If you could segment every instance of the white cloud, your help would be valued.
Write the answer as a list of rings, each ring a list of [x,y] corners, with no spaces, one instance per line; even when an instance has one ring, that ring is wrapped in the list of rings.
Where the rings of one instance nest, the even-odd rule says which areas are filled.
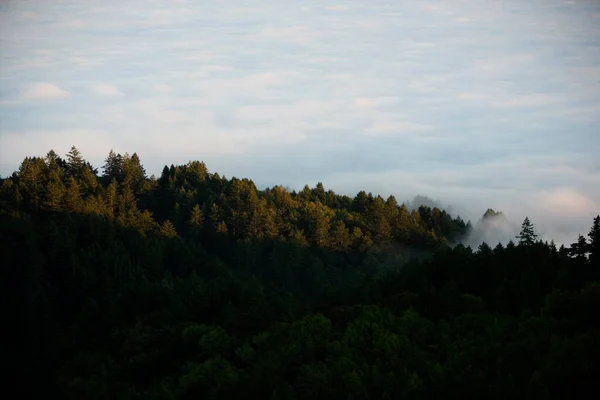
[[[94,86],[93,91],[96,94],[102,96],[112,97],[119,96],[124,96],[124,95],[116,86],[109,84],[105,83],[101,83]]]
[[[0,131],[0,159],[17,167],[26,156],[42,156],[52,149],[61,154],[66,154],[74,144],[87,159],[97,166],[101,165],[109,150],[113,148],[117,151],[124,151],[119,138],[107,131],[79,129],[69,130],[40,130],[18,131]]]
[[[355,106],[359,108],[376,108],[385,106],[392,105],[398,102],[398,97],[373,97],[371,98],[356,98],[354,101]]]
[[[349,7],[345,5],[337,4],[338,5],[334,5],[326,7],[324,8],[328,11],[345,11],[349,9]]]
[[[590,200],[600,199],[597,156],[599,149],[592,128],[598,126],[600,45],[591,39],[600,35],[593,2],[578,2],[566,11],[557,0],[533,3],[511,0],[489,4],[461,0],[345,2],[325,0],[301,6],[292,0],[269,2],[233,0],[226,2],[166,2],[136,0],[134,5],[113,0],[98,1],[70,0],[66,2],[37,1],[1,10],[2,30],[12,34],[1,37],[0,68],[0,142],[3,174],[12,172],[25,155],[45,153],[50,147],[82,144],[84,154],[103,156],[111,148],[140,153],[149,171],[160,173],[159,157],[169,163],[211,157],[228,176],[232,163],[256,181],[278,178],[282,185],[325,178],[336,191],[348,182],[356,189],[413,194],[419,193],[467,204],[478,218],[489,205],[510,213],[518,221],[527,212],[542,220],[557,221],[559,207],[566,204],[567,216],[584,219],[565,199],[589,211],[590,203],[558,191],[564,187]],[[35,104],[35,111],[24,99],[68,97],[67,88],[78,93],[77,103]],[[93,94],[112,96],[126,93],[118,101],[97,102]],[[564,222],[555,232],[573,232],[574,225]],[[268,162],[270,169],[254,173],[251,167]],[[368,172],[364,177],[354,172],[358,163]],[[284,155],[299,154],[295,165]],[[49,82],[24,87],[33,81]],[[346,178],[333,174],[346,171]]]
[[[587,215],[599,212],[600,210],[600,202],[593,200],[587,196],[572,189],[566,188],[562,188],[552,191],[543,191],[537,194],[536,203],[543,210],[549,213],[555,214],[572,215]]]
[[[424,132],[433,130],[435,128],[430,125],[421,124],[409,121],[398,120],[393,118],[379,120],[377,119],[364,131],[368,135],[400,134]]]
[[[168,93],[172,91],[172,86],[165,83],[161,83],[154,85],[154,90],[161,93]]]
[[[63,99],[69,97],[70,93],[68,91],[64,90],[53,84],[47,83],[36,83],[31,85],[21,92],[21,99],[26,100],[54,100]]]
[[[307,27],[299,25],[294,26],[266,27],[259,30],[259,31],[248,36],[247,39],[251,41],[262,40],[275,40],[295,43],[304,45],[312,43],[319,39],[319,35]]]
[[[466,92],[462,93],[460,93],[455,97],[459,100],[470,101],[478,101],[483,100],[488,98],[488,95],[481,93]]]
[[[492,102],[490,105],[500,107],[538,107],[552,105],[563,102],[566,100],[557,95],[541,94],[529,94],[527,95],[514,95],[510,98]]]
[[[252,105],[242,106],[235,110],[235,118],[242,123],[250,123],[276,121],[281,121],[285,124],[291,125],[295,125],[299,123],[307,122],[312,118],[324,118],[328,115],[331,119],[333,115],[343,110],[343,104],[318,100],[308,99],[286,104]]]

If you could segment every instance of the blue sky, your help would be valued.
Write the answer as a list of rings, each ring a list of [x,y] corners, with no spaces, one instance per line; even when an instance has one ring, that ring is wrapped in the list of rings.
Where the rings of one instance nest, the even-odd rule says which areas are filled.
[[[528,214],[544,237],[567,243],[588,232],[594,215],[600,213],[600,3],[596,1],[515,0],[343,1],[240,0],[212,1],[67,0],[63,1],[0,1],[0,175],[9,175],[26,155],[43,155],[51,148],[63,154],[74,144],[98,167],[110,150],[139,154],[148,172],[159,174],[165,163],[184,163],[191,159],[205,160],[210,170],[227,176],[250,177],[260,186],[282,184],[296,189],[322,181],[327,188],[351,195],[362,189],[407,200],[419,193],[451,204],[468,218],[477,219],[489,207],[502,210],[517,224]]]

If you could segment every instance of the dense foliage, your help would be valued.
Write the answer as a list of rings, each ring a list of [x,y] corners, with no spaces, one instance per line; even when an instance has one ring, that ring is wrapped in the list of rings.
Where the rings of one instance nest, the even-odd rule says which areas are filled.
[[[0,182],[0,241],[3,293],[9,293],[4,312],[16,321],[14,370],[30,382],[19,393],[77,399],[261,398],[282,399],[319,398],[360,399],[413,398],[576,398],[599,389],[600,339],[600,217],[595,218],[588,238],[581,236],[569,249],[538,241],[532,221],[525,219],[517,242],[492,248],[484,242],[476,251],[459,244],[471,225],[439,209],[422,206],[416,209],[361,191],[354,199],[325,190],[321,184],[295,193],[278,186],[259,192],[251,180],[221,177],[199,162],[165,168],[159,179],[148,178],[137,155],[108,154],[101,176],[74,147],[64,160],[52,151],[43,158],[26,158],[16,173]]]

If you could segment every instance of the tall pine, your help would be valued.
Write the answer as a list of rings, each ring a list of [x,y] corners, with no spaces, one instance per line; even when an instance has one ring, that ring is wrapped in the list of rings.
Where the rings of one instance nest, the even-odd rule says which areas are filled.
[[[520,234],[515,237],[519,240],[519,245],[529,246],[534,244],[537,238],[537,234],[535,232],[534,226],[531,222],[526,216],[521,226]]]

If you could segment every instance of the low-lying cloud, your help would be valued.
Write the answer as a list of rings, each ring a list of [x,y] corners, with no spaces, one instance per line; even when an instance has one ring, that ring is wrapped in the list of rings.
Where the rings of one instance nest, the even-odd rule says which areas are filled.
[[[102,83],[101,83],[96,85],[93,88],[93,92],[98,95],[102,96],[113,97],[117,97],[125,95],[115,86],[110,84]]]
[[[64,99],[69,97],[70,93],[54,84],[48,83],[33,83],[23,90],[21,94],[21,100],[31,100],[35,101],[44,100],[55,100]]]
[[[600,146],[597,129],[600,123],[600,44],[599,3],[565,1],[483,3],[454,0],[345,2],[342,7],[332,0],[297,2],[286,0],[274,3],[234,0],[227,2],[126,2],[90,0],[51,2],[36,0],[28,2],[10,2],[0,9],[0,172],[3,177],[13,172],[25,156],[46,154],[50,147],[63,154],[74,144],[98,167],[110,149],[139,153],[149,173],[159,174],[163,165],[201,159],[220,174],[250,177],[262,186],[280,184],[298,189],[321,182],[336,192],[355,195],[360,189],[408,200],[419,193],[439,200],[475,224],[488,207],[500,210],[517,227],[527,214],[543,236],[570,243],[579,232],[587,232],[593,216],[600,213]]]

